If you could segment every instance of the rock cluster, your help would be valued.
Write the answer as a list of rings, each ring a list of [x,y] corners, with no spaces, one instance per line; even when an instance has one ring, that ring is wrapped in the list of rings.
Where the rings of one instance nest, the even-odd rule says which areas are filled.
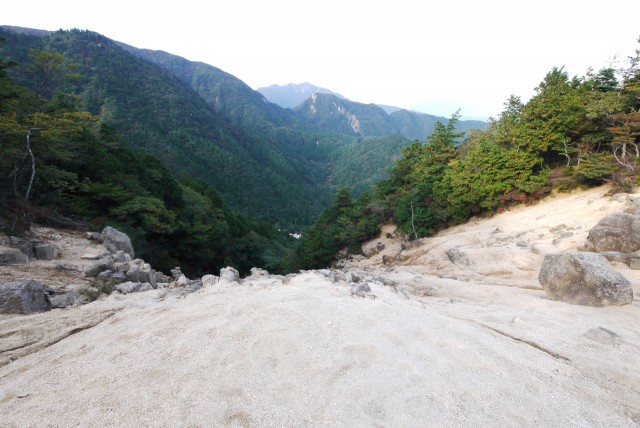
[[[594,306],[624,305],[633,302],[633,292],[630,282],[610,265],[609,261],[624,262],[633,269],[640,269],[640,214],[636,212],[619,212],[605,217],[596,224],[589,233],[585,247],[588,252],[576,252],[561,254],[549,254],[545,258],[538,277],[543,288],[552,299],[565,301],[569,303]]]
[[[10,239],[10,247],[0,247],[0,264],[23,264],[28,263],[30,259],[35,258],[42,260],[52,260],[56,258],[58,254],[58,249],[51,243],[38,240],[31,240],[12,236]]]

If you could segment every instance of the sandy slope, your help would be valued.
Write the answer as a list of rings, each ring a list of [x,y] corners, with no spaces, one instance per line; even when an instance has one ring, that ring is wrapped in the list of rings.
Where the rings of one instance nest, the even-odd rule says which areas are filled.
[[[640,424],[640,304],[637,272],[617,266],[633,282],[636,301],[624,307],[590,308],[552,301],[533,283],[544,251],[562,251],[582,244],[588,230],[605,213],[621,210],[625,204],[603,196],[605,190],[559,196],[546,202],[454,228],[401,252],[399,240],[385,238],[387,256],[398,256],[395,265],[381,265],[382,255],[352,262],[353,266],[395,281],[395,286],[371,282],[372,293],[363,298],[352,296],[346,281],[333,282],[320,272],[309,272],[288,278],[258,279],[206,287],[182,298],[165,289],[125,296],[114,295],[86,306],[57,312],[66,316],[65,327],[94,315],[97,324],[85,327],[38,352],[20,358],[0,368],[0,426],[494,426],[634,426]],[[38,325],[56,326],[62,316],[53,313],[0,319],[0,343],[36,331]],[[450,262],[444,251],[456,247],[468,253],[469,266],[461,267]],[[575,234],[559,238],[568,227]]]

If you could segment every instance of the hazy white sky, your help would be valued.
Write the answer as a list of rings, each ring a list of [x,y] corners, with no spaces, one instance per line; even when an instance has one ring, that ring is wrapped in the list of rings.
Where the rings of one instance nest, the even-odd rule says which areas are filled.
[[[141,48],[158,49],[216,66],[236,76],[253,88],[277,84],[309,82],[339,93],[354,101],[392,105],[447,116],[460,107],[464,118],[498,116],[504,102],[512,93],[528,100],[537,85],[553,66],[563,66],[572,75],[583,75],[590,66],[596,69],[609,65],[614,57],[627,58],[640,46],[636,41],[640,35],[640,0],[581,1],[567,0],[461,0],[452,2],[419,0],[366,1],[360,0],[228,0],[136,1],[20,0],[2,6],[0,24],[51,30],[76,28],[92,30],[119,41]]]

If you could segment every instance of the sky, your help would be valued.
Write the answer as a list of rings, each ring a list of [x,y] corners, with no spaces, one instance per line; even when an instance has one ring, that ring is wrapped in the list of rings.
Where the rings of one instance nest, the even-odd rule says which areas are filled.
[[[268,85],[307,82],[332,90],[354,101],[390,105],[448,117],[459,108],[463,119],[498,117],[508,96],[514,94],[526,102],[534,93],[534,89],[553,67],[563,67],[572,76],[585,74],[589,67],[598,70],[623,60],[640,48],[640,0],[581,1],[565,0],[460,0],[452,2],[420,0],[367,1],[355,0],[197,0],[163,1],[21,0],[2,5],[0,24],[50,30],[78,28],[90,30],[139,48],[163,50],[192,60],[208,63],[236,76],[254,89]]]

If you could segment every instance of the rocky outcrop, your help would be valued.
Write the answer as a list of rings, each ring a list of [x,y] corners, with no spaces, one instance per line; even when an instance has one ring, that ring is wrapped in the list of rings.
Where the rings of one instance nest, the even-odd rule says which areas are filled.
[[[624,212],[619,212],[607,216],[600,220],[591,230],[587,238],[586,249],[589,251],[598,252],[613,251],[623,253],[632,253],[640,250],[640,215]]]
[[[51,302],[43,284],[38,281],[32,280],[16,280],[18,281],[0,283],[0,313],[5,314],[29,314],[43,312],[51,310]]]
[[[631,303],[633,299],[633,292],[629,281],[621,274],[613,269],[605,257],[597,253],[583,252],[552,254],[546,256],[542,265],[538,278],[543,288],[552,299],[580,305],[597,306],[622,305]]]
[[[101,236],[103,245],[112,253],[114,254],[120,250],[133,256],[135,255],[131,241],[129,237],[125,233],[121,232],[114,228],[108,226],[102,231]]]

